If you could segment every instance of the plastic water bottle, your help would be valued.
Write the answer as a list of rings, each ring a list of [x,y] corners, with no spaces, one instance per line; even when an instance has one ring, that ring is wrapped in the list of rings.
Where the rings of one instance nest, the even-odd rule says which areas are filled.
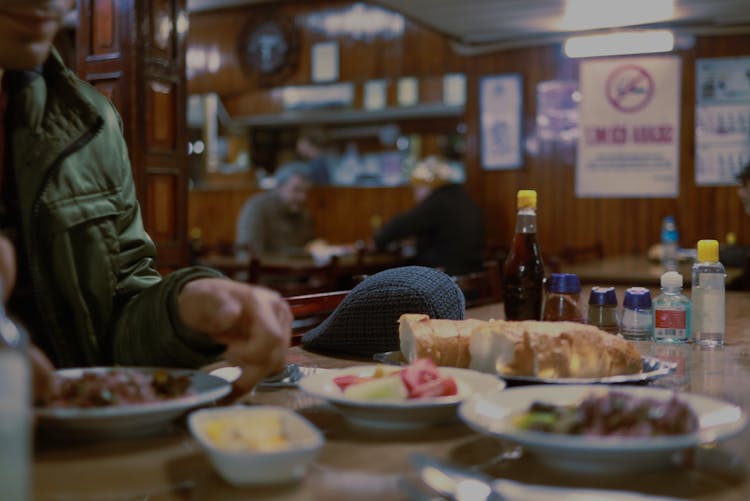
[[[4,306],[0,300],[0,445],[0,496],[3,500],[24,501],[30,498],[31,447],[31,372],[28,354],[28,338],[25,332],[7,317]],[[0,282],[0,294],[3,286]]]
[[[620,328],[620,332],[627,340],[644,341],[652,340],[653,336],[652,325],[652,303],[650,293],[648,289],[641,287],[631,287],[626,290],[625,297],[623,303],[623,309]]]
[[[678,249],[679,234],[673,216],[669,215],[663,218],[661,232],[662,256],[662,265],[664,269],[668,271],[675,270],[678,268],[678,257],[677,253]]]
[[[662,292],[653,300],[653,312],[654,338],[656,342],[687,343],[690,338],[690,331],[691,301],[686,295],[682,294],[683,278],[681,274],[675,271],[667,271],[661,277],[661,284]]]
[[[692,285],[691,292],[693,304],[692,317],[693,338],[702,346],[715,347],[722,346],[725,342],[725,268],[718,258],[719,245],[717,240],[700,240],[697,245],[697,260],[692,267]]]

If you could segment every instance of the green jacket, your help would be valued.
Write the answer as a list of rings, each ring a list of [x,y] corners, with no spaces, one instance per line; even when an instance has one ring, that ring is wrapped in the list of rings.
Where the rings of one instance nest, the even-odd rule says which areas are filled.
[[[177,294],[183,284],[196,277],[221,276],[218,272],[205,268],[187,268],[162,278],[154,267],[156,248],[143,227],[120,118],[113,106],[95,88],[77,79],[54,54],[44,65],[41,78],[36,78],[12,98],[12,116],[6,117],[7,139],[12,155],[9,167],[14,169],[19,204],[21,245],[30,269],[31,282],[41,318],[53,352],[49,354],[59,367],[114,364],[194,367],[214,360],[223,348],[205,335],[187,330],[180,322],[177,313]]]

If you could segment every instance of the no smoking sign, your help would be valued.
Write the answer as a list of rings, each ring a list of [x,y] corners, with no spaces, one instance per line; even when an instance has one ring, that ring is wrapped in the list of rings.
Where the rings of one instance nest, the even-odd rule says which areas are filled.
[[[606,86],[606,95],[607,99],[612,106],[621,112],[630,113],[639,111],[645,107],[651,100],[654,94],[654,80],[648,71],[642,67],[637,65],[630,64],[615,68],[611,73],[607,79]]]

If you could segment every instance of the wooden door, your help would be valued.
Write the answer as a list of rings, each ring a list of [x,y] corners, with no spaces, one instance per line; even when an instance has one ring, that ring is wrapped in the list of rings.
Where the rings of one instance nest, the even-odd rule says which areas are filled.
[[[77,70],[80,76],[98,89],[114,103],[122,117],[125,138],[128,145],[136,189],[141,205],[145,227],[158,246],[157,265],[164,272],[172,270],[187,264],[187,236],[186,227],[187,199],[185,39],[188,21],[185,0],[82,0],[78,2],[79,24],[77,35]]]

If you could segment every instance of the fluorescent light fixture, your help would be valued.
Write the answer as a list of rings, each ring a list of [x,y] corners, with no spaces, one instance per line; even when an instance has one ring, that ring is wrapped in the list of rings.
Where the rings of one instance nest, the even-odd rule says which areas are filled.
[[[632,31],[593,35],[578,36],[567,39],[564,45],[564,51],[567,56],[573,58],[634,54],[666,52],[673,50],[675,41],[673,33],[668,30],[653,30],[651,31]]]
[[[560,24],[561,29],[569,31],[598,29],[612,27],[632,26],[665,21],[673,18],[675,9],[673,0],[567,0],[564,14]]]

